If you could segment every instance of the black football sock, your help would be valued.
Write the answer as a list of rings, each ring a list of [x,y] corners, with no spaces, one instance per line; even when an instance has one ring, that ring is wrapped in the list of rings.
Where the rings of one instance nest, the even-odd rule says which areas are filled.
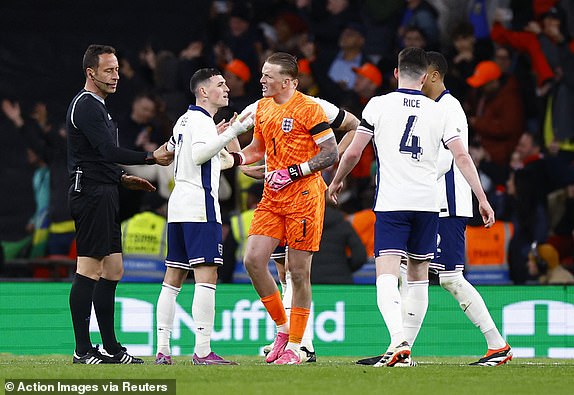
[[[89,331],[89,326],[92,303],[92,298],[94,291],[96,281],[80,274],[76,273],[73,280],[69,298],[69,302],[76,344],[76,353],[81,356],[88,352],[92,347]]]
[[[104,348],[108,353],[114,355],[120,351],[120,346],[117,341],[115,334],[114,322],[115,306],[115,294],[118,281],[112,281],[104,278],[100,278],[95,287],[93,295],[93,300],[94,308],[100,331]]]

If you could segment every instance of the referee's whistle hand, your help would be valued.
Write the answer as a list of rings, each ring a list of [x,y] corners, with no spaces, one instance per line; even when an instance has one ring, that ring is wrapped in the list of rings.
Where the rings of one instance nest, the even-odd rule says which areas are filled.
[[[164,166],[170,165],[173,161],[174,156],[174,152],[171,152],[167,150],[167,143],[164,143],[163,145],[156,149],[153,153],[154,158],[157,164]]]
[[[157,188],[147,180],[136,176],[124,174],[121,179],[121,185],[127,189],[134,190],[142,190],[148,192],[154,192]]]

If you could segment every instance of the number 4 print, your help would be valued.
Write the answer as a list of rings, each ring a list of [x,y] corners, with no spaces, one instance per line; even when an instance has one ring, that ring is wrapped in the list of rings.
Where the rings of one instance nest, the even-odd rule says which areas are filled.
[[[400,142],[400,147],[399,151],[404,154],[411,154],[411,158],[416,160],[420,160],[420,156],[423,152],[422,148],[419,144],[419,137],[411,134],[413,133],[417,118],[417,117],[411,114],[408,119],[405,129]]]

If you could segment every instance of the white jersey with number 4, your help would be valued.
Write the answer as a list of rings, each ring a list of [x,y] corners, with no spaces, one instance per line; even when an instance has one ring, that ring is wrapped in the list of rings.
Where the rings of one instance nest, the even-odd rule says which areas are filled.
[[[219,155],[216,155],[209,160],[200,165],[196,165],[192,158],[192,145],[205,143],[212,139],[216,139],[218,135],[215,123],[209,113],[202,108],[192,105],[185,114],[180,117],[173,128],[173,138],[175,142],[174,174],[175,186],[170,196],[168,204],[168,222],[221,222],[220,206],[218,200],[218,194],[220,174],[220,164]]]
[[[439,175],[442,167],[446,172],[439,180],[440,217],[456,216],[461,217],[472,217],[472,192],[470,186],[454,162],[451,152],[442,146],[439,153]],[[447,111],[447,116],[459,131],[464,146],[468,151],[468,125],[466,115],[459,101],[446,90],[436,99],[437,103]]]
[[[357,130],[358,133],[367,133],[373,136],[378,167],[377,182],[374,211],[416,211],[439,212],[437,173],[437,159],[442,145],[460,137],[458,130],[450,124],[444,107],[423,95],[419,90],[399,89],[394,92],[372,98],[367,104],[363,112],[361,124]]]

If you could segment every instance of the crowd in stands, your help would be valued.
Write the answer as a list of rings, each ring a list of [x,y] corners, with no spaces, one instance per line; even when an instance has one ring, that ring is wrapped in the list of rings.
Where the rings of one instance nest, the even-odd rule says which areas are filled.
[[[299,58],[299,89],[310,95],[321,97],[361,118],[362,109],[371,97],[394,90],[397,84],[393,75],[398,51],[409,45],[442,52],[450,63],[445,85],[462,104],[468,116],[471,153],[498,220],[513,224],[513,235],[506,250],[511,279],[514,284],[537,283],[540,273],[532,268],[532,244],[544,245],[544,254],[552,256],[552,265],[561,264],[570,271],[574,266],[574,2],[565,0],[251,0],[197,2],[199,30],[167,23],[156,27],[167,40],[124,38],[120,33],[104,42],[119,49],[120,77],[118,92],[107,99],[107,106],[119,128],[119,146],[149,151],[166,141],[177,118],[193,100],[188,86],[191,75],[201,67],[221,68],[230,88],[230,105],[216,115],[215,121],[227,120],[260,97],[259,71],[266,56],[277,51],[289,52]],[[73,255],[73,223],[67,208],[68,177],[66,166],[66,139],[62,110],[74,93],[74,89],[46,99],[27,94],[0,94],[1,107],[0,116],[0,237],[4,260],[54,255]],[[326,209],[324,238],[344,237],[340,241],[324,240],[313,264],[322,273],[313,275],[313,282],[327,281],[328,270],[321,265],[321,260],[337,265],[334,255],[343,255],[340,265],[345,267],[346,275],[332,281],[349,282],[350,275],[364,264],[365,251],[355,249],[357,240],[366,241],[371,215],[361,215],[371,209],[374,191],[374,152],[368,148],[350,177],[338,207]],[[255,181],[233,168],[222,173],[221,207],[225,217],[224,235],[231,250],[224,257],[235,265],[235,249],[242,246],[231,218],[253,208],[253,201],[247,198],[249,187]],[[122,190],[121,220],[127,220],[142,211],[143,193]],[[163,170],[148,175],[158,186],[158,198],[167,200],[171,186],[169,174]],[[242,145],[251,140],[249,133],[239,138]],[[469,225],[478,225],[481,217],[477,214]],[[354,236],[332,235],[336,233],[354,231]],[[372,245],[365,243],[366,252],[372,257]],[[352,243],[352,254],[340,243]],[[5,58],[11,51],[0,49],[0,57]],[[225,281],[232,281],[232,274],[219,276]],[[72,70],[82,77],[80,64]],[[342,221],[353,225],[352,229],[343,228]],[[182,12],[195,12],[187,6]]]

